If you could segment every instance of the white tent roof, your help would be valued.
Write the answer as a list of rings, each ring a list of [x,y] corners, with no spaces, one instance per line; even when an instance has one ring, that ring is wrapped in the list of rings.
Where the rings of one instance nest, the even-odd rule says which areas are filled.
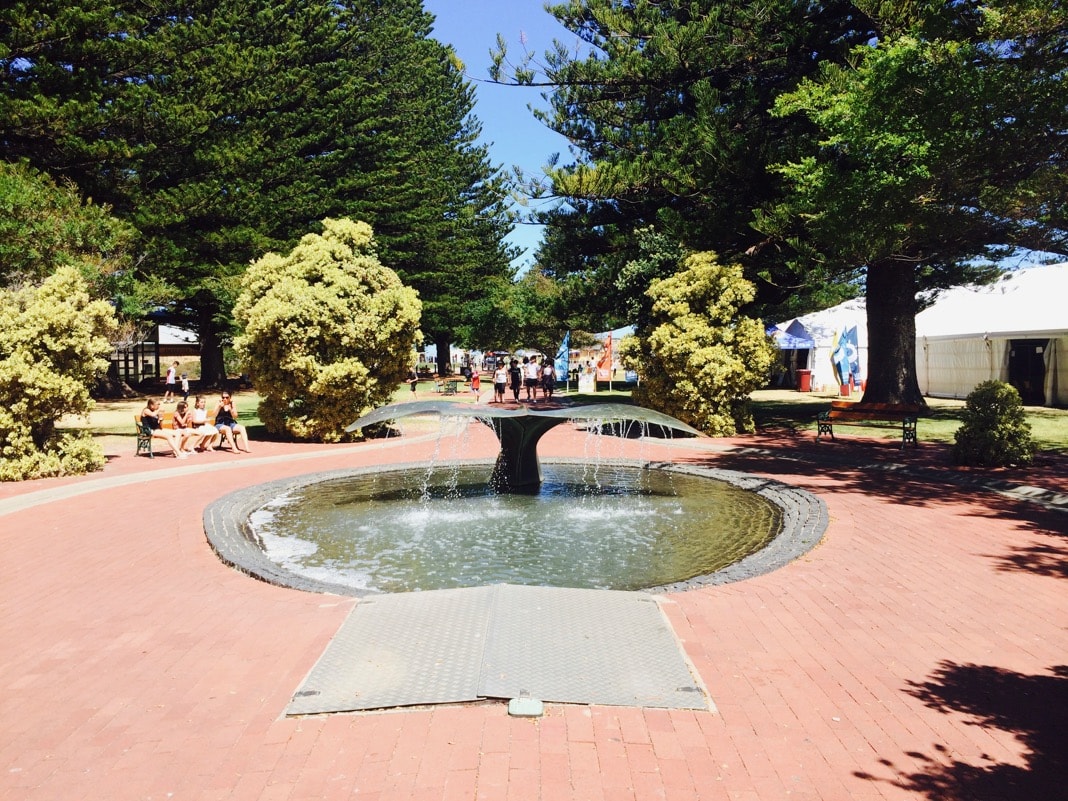
[[[939,338],[966,338],[985,335],[1018,338],[1068,333],[1068,263],[1017,270],[1004,276],[993,284],[979,287],[956,287],[943,293],[932,306],[919,313],[916,318],[916,337]]]
[[[867,347],[867,324],[865,299],[862,297],[849,300],[827,309],[812,313],[777,324],[778,328],[798,336],[803,336],[795,323],[800,323],[809,338],[814,340],[817,347],[829,347],[833,342],[835,334],[854,326],[858,328],[858,346]]]

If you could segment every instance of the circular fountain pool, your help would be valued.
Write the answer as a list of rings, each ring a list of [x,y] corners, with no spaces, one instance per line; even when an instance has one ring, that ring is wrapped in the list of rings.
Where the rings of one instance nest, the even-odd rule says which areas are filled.
[[[772,568],[815,544],[827,519],[818,500],[798,503],[798,490],[729,471],[627,462],[603,463],[594,468],[580,462],[545,462],[541,489],[527,493],[498,494],[486,486],[492,463],[478,462],[435,468],[407,466],[334,472],[290,479],[234,493],[206,510],[205,521],[210,540],[224,560],[266,580],[300,588],[356,595],[475,586],[501,583],[615,589],[683,588],[694,583],[717,583]]]

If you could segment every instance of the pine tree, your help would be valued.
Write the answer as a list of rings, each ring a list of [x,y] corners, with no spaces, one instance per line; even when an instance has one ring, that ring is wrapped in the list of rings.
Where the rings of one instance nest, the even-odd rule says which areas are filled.
[[[763,3],[702,1],[685,3],[644,0],[623,4],[609,0],[573,0],[549,8],[560,22],[590,47],[588,55],[559,48],[546,56],[545,81],[551,88],[551,111],[542,115],[545,122],[575,144],[577,159],[550,172],[554,193],[567,199],[569,206],[543,216],[550,228],[540,260],[550,270],[586,275],[595,304],[604,314],[618,304],[618,274],[638,253],[634,231],[650,227],[692,250],[715,250],[726,259],[741,261],[758,288],[760,306],[784,303],[801,283],[783,268],[781,256],[763,245],[765,236],[752,228],[753,210],[776,196],[780,181],[766,167],[786,156],[811,128],[772,115],[774,98],[818,70],[820,60],[841,60],[854,44],[867,40],[874,33],[869,19],[848,1],[812,4],[781,0]]]
[[[285,249],[324,218],[348,216],[369,221],[377,232],[382,260],[424,295],[429,333],[447,340],[486,281],[507,282],[511,275],[503,238],[509,227],[503,182],[478,145],[472,95],[449,49],[429,38],[432,19],[417,0],[355,0],[348,2],[285,0],[169,0],[149,7],[127,0],[92,0],[72,9],[60,0],[44,0],[1,11],[3,86],[0,102],[0,140],[9,156],[23,157],[52,175],[73,180],[83,192],[105,202],[141,231],[141,273],[168,284],[178,299],[166,308],[171,320],[196,326],[202,341],[202,373],[208,380],[222,378],[222,345],[232,335],[230,313],[240,276],[251,260],[267,251]]]

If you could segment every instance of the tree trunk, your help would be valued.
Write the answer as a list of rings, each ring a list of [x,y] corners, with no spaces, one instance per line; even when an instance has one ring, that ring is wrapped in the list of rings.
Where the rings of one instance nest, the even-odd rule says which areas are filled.
[[[862,401],[869,402],[902,403],[926,405],[918,385],[915,352],[916,278],[915,267],[888,260],[871,265],[867,270],[866,299],[869,348],[868,353],[868,378]]]
[[[217,327],[214,320],[214,309],[210,306],[201,306],[199,313],[198,333],[200,344],[201,373],[200,386],[205,387],[223,387],[226,377],[222,341]]]
[[[118,369],[116,363],[111,362],[106,373],[97,382],[91,391],[91,397],[97,400],[128,398],[136,397],[138,393],[119,377]]]
[[[434,337],[434,342],[437,353],[437,363],[439,376],[448,376],[452,374],[451,363],[451,342],[449,338],[443,335],[438,335]]]

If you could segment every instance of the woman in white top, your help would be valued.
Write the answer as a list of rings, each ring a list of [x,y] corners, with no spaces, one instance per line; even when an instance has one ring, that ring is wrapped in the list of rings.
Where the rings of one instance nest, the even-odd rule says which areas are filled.
[[[537,393],[540,382],[540,369],[536,359],[532,358],[524,364],[525,376],[526,399],[533,402],[537,402]]]
[[[195,428],[195,432],[200,438],[196,446],[197,450],[210,452],[214,451],[214,446],[219,434],[215,427],[209,424],[205,399],[197,395],[192,413],[192,421]]]
[[[508,371],[506,366],[502,360],[497,366],[494,372],[493,380],[494,386],[494,402],[503,403],[508,380]]]

